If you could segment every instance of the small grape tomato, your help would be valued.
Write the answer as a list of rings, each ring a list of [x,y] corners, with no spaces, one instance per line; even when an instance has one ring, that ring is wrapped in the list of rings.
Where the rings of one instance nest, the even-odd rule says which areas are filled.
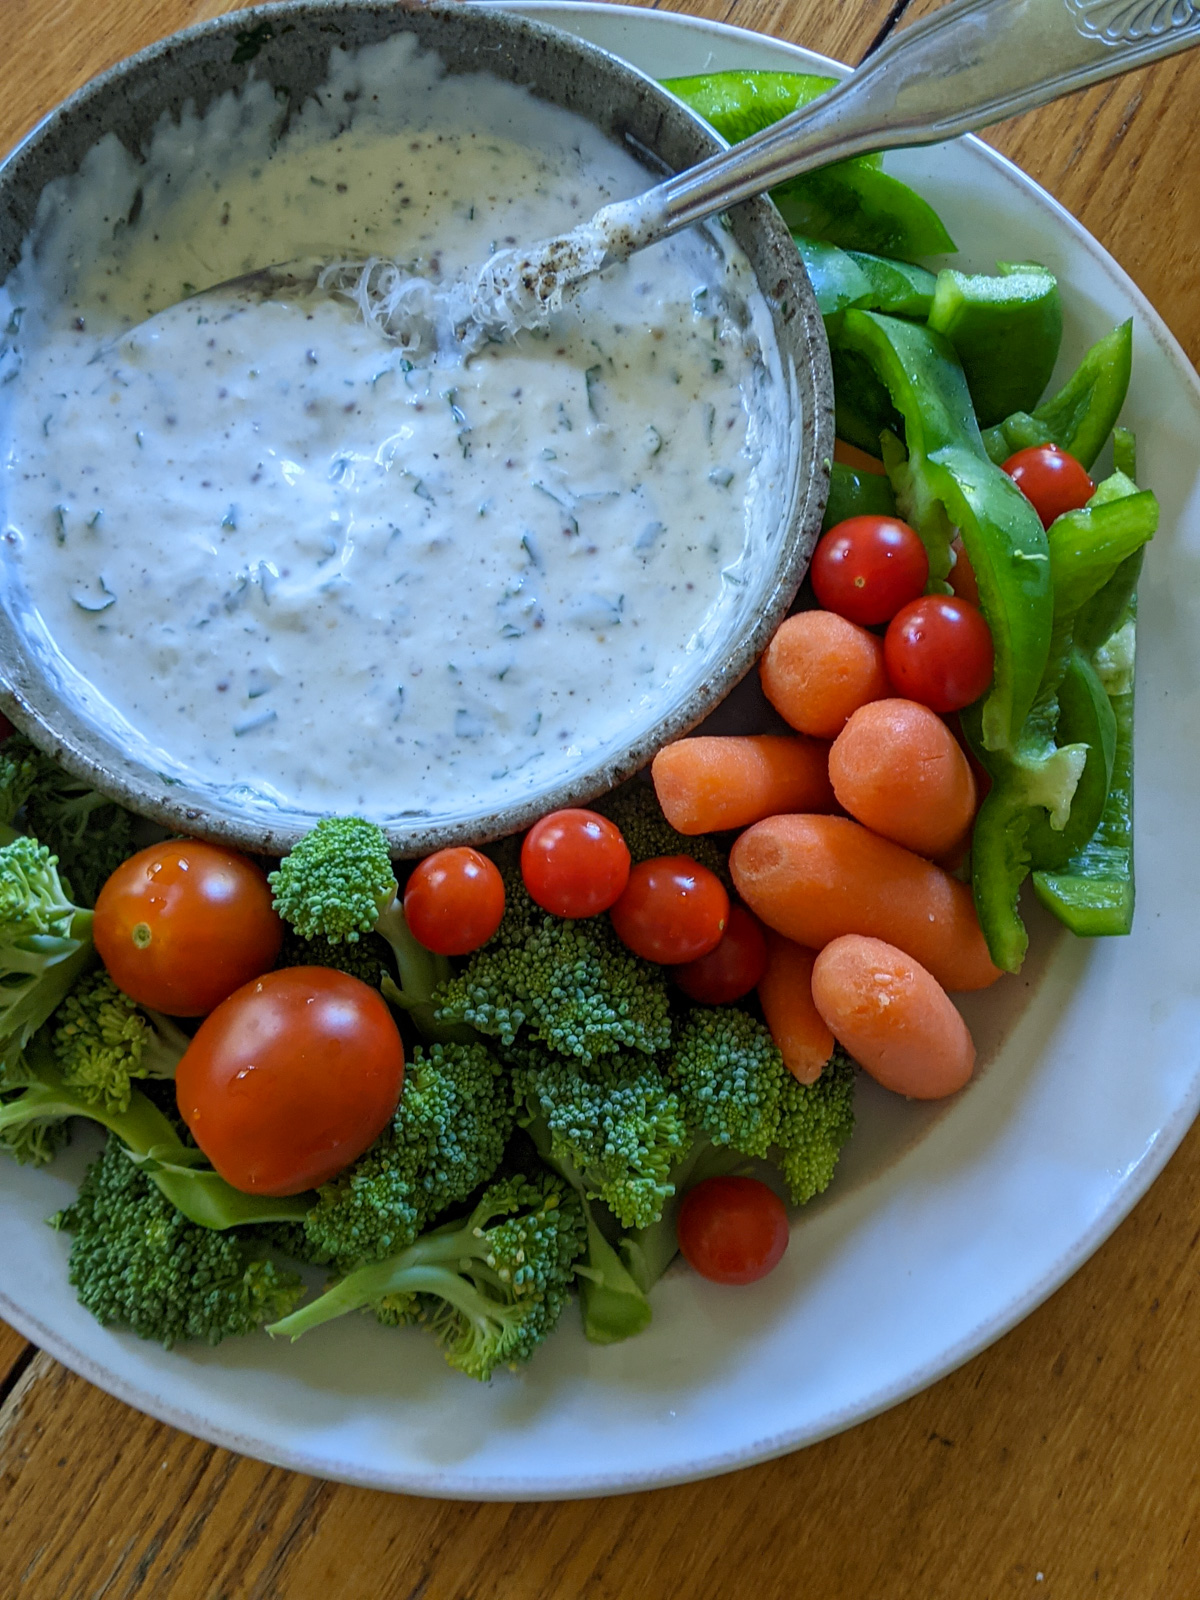
[[[929,567],[926,550],[918,534],[905,522],[882,515],[861,515],[845,520],[828,531],[818,543],[811,565],[811,583],[821,606],[863,627],[888,622],[903,605],[922,594],[928,581]]]
[[[758,921],[745,907],[735,903],[730,909],[727,926],[717,946],[706,955],[673,968],[672,979],[692,1000],[711,1005],[725,1004],[741,998],[756,988],[766,970],[767,952],[765,937]]]
[[[138,1003],[175,1016],[204,1016],[233,992],[273,967],[283,942],[284,924],[273,908],[271,890],[264,872],[247,857],[206,842],[176,839],[151,846],[123,862],[103,885],[95,906],[93,933],[97,950],[114,984]]]
[[[707,1179],[689,1191],[682,1202],[677,1221],[678,1246],[691,1267],[702,1276],[714,1282],[731,1285],[745,1285],[763,1278],[776,1266],[787,1248],[789,1233],[787,1213],[781,1199],[760,1180],[740,1176],[724,1176]]]
[[[609,912],[612,924],[622,942],[641,958],[664,965],[675,965],[693,961],[711,952],[719,943],[730,917],[729,897],[717,876],[688,856],[655,857],[632,867],[626,888]]]
[[[446,956],[466,955],[486,944],[497,931],[505,910],[504,882],[498,868],[488,857],[469,847],[451,847],[436,852],[420,861],[408,879],[403,896],[404,917],[415,939],[433,953]]]
[[[524,838],[521,853],[521,873],[528,892],[539,906],[557,916],[572,919],[595,916],[609,909],[623,893],[630,875],[630,852],[619,829],[609,820],[590,810],[569,808],[554,812],[538,821]]]
[[[1002,470],[1010,476],[1033,506],[1046,529],[1060,515],[1084,506],[1095,492],[1095,484],[1081,463],[1054,444],[1027,447],[1004,461]]]
[[[902,608],[889,624],[884,643],[885,668],[898,695],[916,701],[943,715],[973,703],[986,691],[992,681],[994,666],[993,643],[988,625],[979,609],[954,596],[928,595]]]
[[[404,1051],[397,1027],[380,993],[352,976],[324,967],[293,967],[267,973],[226,999],[200,1026],[176,1071],[177,1107],[200,1148],[225,1180],[243,1192],[274,1196],[297,1194],[324,1183],[364,1152],[387,1126],[399,1100],[404,1074]]]

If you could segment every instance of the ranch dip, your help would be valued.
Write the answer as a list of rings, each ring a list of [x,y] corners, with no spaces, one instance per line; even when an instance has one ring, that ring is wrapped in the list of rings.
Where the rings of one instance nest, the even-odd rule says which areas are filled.
[[[654,721],[654,698],[715,635],[764,536],[752,509],[776,468],[765,419],[777,360],[749,265],[727,233],[694,231],[651,249],[593,283],[546,327],[474,352],[405,350],[368,326],[351,303],[323,294],[185,296],[250,268],[298,257],[393,256],[443,284],[505,245],[540,239],[647,185],[645,169],[585,122],[488,76],[448,77],[404,36],[356,54],[333,53],[328,91],[280,132],[280,107],[264,84],[160,129],[139,165],[110,137],[91,153],[79,177],[50,185],[22,261],[3,291],[0,487],[6,601],[61,688],[160,773],[264,809],[355,812],[379,821],[445,814],[450,793],[469,811],[498,808],[561,777]]]

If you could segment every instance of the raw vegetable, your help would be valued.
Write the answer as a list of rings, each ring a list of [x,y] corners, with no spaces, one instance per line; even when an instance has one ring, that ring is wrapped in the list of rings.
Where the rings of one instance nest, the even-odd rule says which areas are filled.
[[[712,951],[721,939],[729,918],[729,898],[718,877],[686,855],[652,858],[632,868],[626,888],[609,912],[611,924],[621,942],[645,961],[668,965],[694,961]]]
[[[105,972],[93,972],[81,979],[54,1015],[52,1036],[54,1056],[65,1083],[86,1099],[116,1114],[129,1109],[134,1079],[171,1079],[191,1039],[168,1017],[140,1009],[132,999],[116,987]]]
[[[998,276],[971,275],[948,269],[940,272],[927,318],[928,326],[948,339],[961,361],[979,426],[996,425],[1012,413],[1033,408],[1040,399],[1057,361],[1062,332],[1062,308],[1055,275],[1035,264],[998,262]]]
[[[745,1285],[763,1279],[781,1260],[789,1240],[788,1218],[783,1204],[768,1186],[755,1178],[730,1176],[709,1178],[692,1188],[681,1205],[678,1220],[679,1249],[693,1269],[710,1281],[730,1285]]]
[[[858,516],[846,520],[825,533],[815,549],[809,575],[820,606],[864,627],[888,622],[903,605],[923,594],[929,577],[928,555],[917,533],[905,523],[892,517]]]
[[[785,1065],[797,1082],[807,1085],[816,1081],[834,1053],[835,1040],[812,1000],[811,979],[816,952],[768,928],[766,932],[766,965],[757,991],[764,1017]]]
[[[815,1004],[839,1043],[884,1087],[916,1099],[937,1099],[956,1092],[970,1079],[976,1051],[963,1019],[933,975],[903,951],[876,939],[850,935],[831,941],[816,958],[811,985]]]
[[[93,913],[71,902],[56,871],[56,860],[47,849],[27,836],[19,836],[0,848],[0,1074],[17,1064],[21,1051],[95,960],[92,941]]]
[[[991,632],[979,609],[955,596],[931,594],[906,604],[891,620],[883,643],[886,672],[899,694],[942,714],[957,711],[981,698],[991,686],[994,674],[994,652]]]
[[[820,738],[835,739],[855,710],[873,700],[884,698],[891,692],[886,674],[882,640],[829,611],[805,611],[786,618],[773,637],[760,662],[760,680],[767,699],[790,725],[803,733]]]
[[[441,850],[421,860],[410,876],[403,895],[403,912],[408,927],[419,943],[438,956],[466,955],[485,944],[495,934],[504,912],[504,888],[499,872],[489,858],[468,846]]]
[[[895,496],[887,477],[835,460],[831,468],[830,489],[822,524],[823,531],[828,531],[849,518],[865,515],[893,516],[896,511]]]
[[[765,938],[760,923],[743,907],[734,903],[730,909],[729,920],[720,942],[714,950],[694,961],[673,967],[671,976],[678,987],[692,999],[710,1005],[726,1004],[743,998],[759,985],[766,967],[767,955]]]
[[[0,776],[0,820],[11,825],[23,806],[23,826],[58,858],[58,869],[71,894],[82,905],[93,906],[103,882],[133,851],[133,816],[126,810],[68,773],[24,736],[16,733],[5,741]]]
[[[1035,406],[1032,413],[1017,412],[982,435],[989,457],[999,465],[1020,449],[1035,445],[1053,444],[1073,455],[1086,469],[1091,467],[1114,428],[1127,394],[1132,362],[1132,320],[1123,323],[1091,347],[1070,379],[1056,394]]]
[[[1095,491],[1095,484],[1078,461],[1054,444],[1030,446],[1017,452],[1002,463],[1002,468],[1014,481],[1033,505],[1046,529],[1061,514],[1084,507]]]
[[[564,809],[540,819],[527,833],[521,847],[521,873],[527,891],[538,906],[560,917],[579,918],[595,916],[607,910],[620,897],[628,880],[631,861],[629,849],[615,823],[594,812],[580,809]]]
[[[197,1143],[227,1182],[246,1193],[271,1196],[296,1195],[326,1182],[369,1148],[392,1118],[404,1079],[404,1051],[398,1030],[380,993],[354,978],[327,968],[301,967],[270,972],[239,989],[205,1019],[176,1070],[178,1109]]]
[[[744,736],[700,736],[669,743],[658,752],[651,765],[655,793],[667,819],[682,835],[693,835],[739,828],[782,811],[828,811],[834,803],[827,770],[828,746],[804,736],[764,735]]]
[[[270,969],[279,955],[285,929],[273,910],[266,877],[252,861],[238,853],[195,840],[168,840],[138,852],[120,865],[104,884],[96,902],[94,933],[97,950],[115,984],[138,1003],[175,1016],[203,1016],[247,982]]]

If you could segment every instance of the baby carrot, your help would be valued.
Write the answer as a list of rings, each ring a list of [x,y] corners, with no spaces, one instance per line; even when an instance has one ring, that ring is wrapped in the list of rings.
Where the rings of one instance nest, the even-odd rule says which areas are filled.
[[[816,952],[795,943],[768,929],[766,935],[767,963],[757,991],[769,1031],[789,1070],[801,1084],[811,1084],[817,1079],[832,1054],[835,1039],[814,1004],[811,982]]]
[[[877,833],[923,856],[934,858],[945,855],[962,842],[975,814],[976,785],[966,758],[948,726],[929,708],[903,698],[874,701],[855,712],[829,750],[829,773],[837,800],[854,818]]]
[[[899,947],[928,969],[947,990],[986,988],[1001,975],[989,956],[969,889],[929,862],[846,818],[787,814],[762,821],[738,836],[730,855],[730,869],[740,896],[761,921],[796,942],[819,950],[834,939],[852,933],[882,939]]]
[[[964,1020],[936,979],[919,963],[894,946],[875,939],[851,935],[834,940],[816,957],[811,984],[815,1005],[840,1045],[884,1087],[915,1099],[930,1100],[953,1094],[968,1081],[974,1066],[975,1048]]]
[[[655,757],[651,770],[657,797],[668,822],[681,833],[689,835],[739,828],[783,811],[818,812],[834,808],[828,772],[828,745],[802,736],[758,735],[754,736],[702,736],[669,743]]]
[[[759,665],[764,694],[787,723],[802,733],[831,740],[840,733],[850,715],[862,705],[892,693],[884,666],[883,643],[877,636],[830,611],[810,610],[786,618],[774,635]]]

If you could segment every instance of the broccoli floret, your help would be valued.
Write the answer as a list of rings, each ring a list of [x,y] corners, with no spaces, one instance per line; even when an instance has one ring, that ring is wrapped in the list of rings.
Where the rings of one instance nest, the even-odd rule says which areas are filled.
[[[298,1275],[280,1270],[264,1253],[263,1244],[252,1234],[221,1233],[192,1223],[170,1203],[112,1135],[101,1155],[88,1169],[76,1201],[51,1220],[55,1227],[73,1234],[68,1276],[82,1304],[104,1324],[123,1323],[141,1338],[159,1341],[168,1348],[183,1339],[203,1340],[214,1345],[229,1336],[249,1333],[291,1311],[305,1289]]]
[[[0,748],[0,843],[10,842],[15,832],[14,824],[38,778],[38,753],[28,740],[13,733]]]
[[[128,1110],[133,1078],[171,1078],[190,1041],[187,1035],[166,1017],[143,1011],[101,971],[82,978],[60,1007],[54,1019],[53,1049],[65,1083],[94,1104],[101,1104],[111,1112]]]
[[[435,1045],[415,1051],[406,1076],[404,1090],[392,1124],[356,1164],[320,1188],[318,1201],[304,1221],[309,1246],[344,1269],[395,1254],[452,1204],[462,1202],[495,1172],[514,1124],[513,1090],[509,1075],[482,1045]]]
[[[801,1205],[826,1189],[831,1182],[839,1152],[854,1130],[855,1065],[839,1045],[815,1082],[804,1086],[786,1072],[781,1099],[781,1111],[773,1158],[783,1174],[793,1202]]]
[[[270,876],[275,908],[301,938],[354,947],[373,931],[389,945],[396,960],[399,988],[386,972],[380,985],[387,999],[405,1009],[424,1038],[442,1042],[469,1042],[472,1036],[465,1028],[438,1024],[430,1001],[435,988],[451,976],[450,963],[422,947],[407,927],[385,838],[378,825],[352,817],[323,819],[311,833],[303,838]]]
[[[666,1076],[677,1086],[688,1123],[703,1130],[716,1145],[729,1145],[746,1155],[765,1156],[777,1133],[784,1077],[790,1077],[767,1028],[746,1012],[734,1006],[694,1008],[678,1032]]]
[[[60,1005],[78,978],[95,959],[92,941],[92,913],[73,904],[60,880],[55,859],[47,848],[28,836],[19,836],[0,848],[0,1068],[12,1065],[34,1033]]]
[[[35,774],[24,798],[25,827],[57,856],[60,874],[68,881],[72,892],[85,906],[93,906],[104,882],[119,865],[133,853],[133,817],[127,810],[70,774],[21,735],[14,735],[5,743],[6,758],[31,765]]]
[[[575,1263],[584,1246],[585,1223],[579,1203],[565,1182],[545,1171],[531,1181],[519,1175],[491,1185],[469,1216],[423,1235],[397,1254],[355,1270],[314,1301],[269,1327],[268,1333],[295,1338],[313,1327],[354,1310],[367,1308],[391,1326],[419,1319],[434,1332],[450,1365],[470,1376],[486,1381],[500,1365],[517,1366],[526,1361],[555,1325],[569,1294]]]
[[[353,942],[341,941],[336,943],[321,935],[307,939],[288,926],[276,967],[281,968],[304,966],[328,967],[357,978],[374,988],[379,988],[385,972],[383,946],[377,936],[370,932]]]
[[[607,917],[564,920],[541,910],[531,899],[512,860],[501,857],[507,902],[504,917],[494,938],[470,959],[461,973],[437,989],[434,998],[437,1018],[446,1023],[468,1024],[510,1046],[522,1029],[553,1051],[589,1063],[623,1049],[652,1053],[665,1049],[670,1039],[668,988],[664,970],[638,959],[618,940]]]
[[[531,1115],[543,1119],[550,1137],[550,1155],[557,1161],[568,1161],[579,1173],[586,1198],[602,1200],[624,1227],[647,1227],[661,1215],[665,1203],[674,1191],[669,1172],[691,1142],[678,1099],[653,1061],[629,1054],[609,1055],[586,1069],[577,1061],[534,1048],[525,1050],[515,1049]]]
[[[652,785],[634,778],[594,803],[592,807],[620,827],[634,864],[659,856],[686,855],[712,871],[728,889],[732,888],[727,851],[708,836],[683,835],[670,825],[663,814]]]
[[[781,1169],[795,1203],[804,1203],[829,1185],[839,1152],[853,1130],[854,1066],[839,1049],[813,1086],[801,1086],[787,1070],[765,1026],[738,1007],[726,1006],[717,1008],[695,1007],[678,1033],[675,1050],[665,1074],[676,1086],[688,1124],[703,1130],[713,1143],[753,1156],[770,1158]]]

